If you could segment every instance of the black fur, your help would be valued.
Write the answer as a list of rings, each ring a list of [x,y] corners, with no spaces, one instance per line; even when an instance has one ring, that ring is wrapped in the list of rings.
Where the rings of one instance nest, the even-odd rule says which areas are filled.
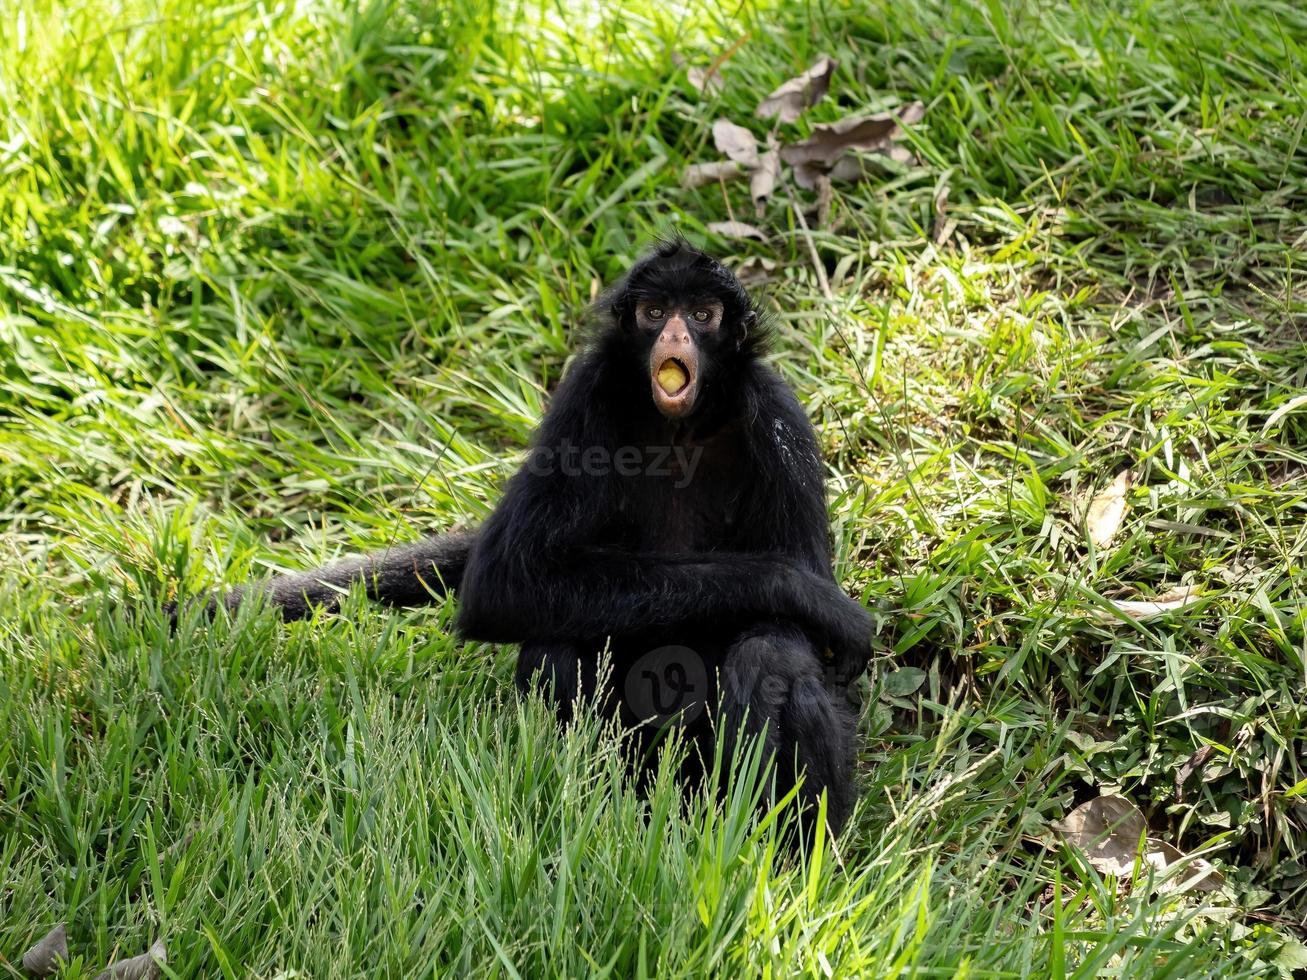
[[[759,357],[770,339],[757,310],[730,271],[680,240],[660,244],[597,304],[597,334],[561,383],[537,432],[528,463],[511,479],[497,508],[479,530],[434,538],[384,554],[274,581],[263,586],[289,619],[305,616],[315,606],[333,606],[352,582],[362,580],[373,599],[398,604],[421,603],[450,589],[459,591],[458,632],[468,639],[522,644],[517,679],[520,690],[541,689],[567,720],[579,694],[600,694],[595,703],[637,725],[641,708],[672,693],[702,759],[712,760],[713,739],[724,736],[729,751],[740,728],[763,738],[776,759],[776,790],[783,793],[806,771],[801,796],[809,802],[827,790],[829,823],[837,833],[852,807],[853,720],[846,703],[847,685],[865,669],[870,643],[870,616],[840,590],[832,576],[822,467],[813,430],[791,389]],[[650,397],[649,339],[633,320],[638,299],[664,301],[715,296],[726,310],[719,331],[696,337],[702,370],[700,394],[689,416],[669,422]],[[569,445],[611,460],[624,446],[662,458],[670,473],[643,466],[635,475],[557,465]],[[606,648],[614,666],[603,692],[596,692],[596,664]],[[677,652],[647,667],[649,651],[674,648]]]
[[[393,606],[422,605],[459,588],[475,532],[460,530],[392,548],[378,554],[349,559],[308,572],[278,577],[255,587],[279,608],[285,621],[307,618],[316,609],[335,611],[354,583],[362,583],[369,598]],[[227,609],[235,609],[250,590],[238,586],[223,597]]]

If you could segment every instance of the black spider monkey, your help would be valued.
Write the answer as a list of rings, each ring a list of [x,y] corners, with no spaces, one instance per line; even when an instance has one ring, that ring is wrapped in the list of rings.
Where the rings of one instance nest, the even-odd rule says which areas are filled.
[[[515,680],[521,692],[540,691],[566,721],[577,704],[595,704],[639,729],[651,748],[664,721],[681,725],[694,745],[687,776],[700,777],[719,736],[728,762],[739,732],[762,738],[775,759],[773,790],[787,793],[806,771],[799,798],[810,804],[826,791],[828,825],[838,834],[854,802],[852,775],[855,722],[849,707],[848,685],[864,670],[870,653],[871,619],[865,608],[841,592],[832,575],[822,467],[812,426],[790,388],[760,359],[770,336],[754,304],[733,274],[709,256],[678,239],[657,244],[596,306],[597,334],[556,390],[522,469],[509,481],[500,504],[478,530],[445,535],[260,585],[287,619],[303,618],[316,607],[334,608],[351,585],[361,582],[370,598],[395,605],[421,604],[454,589],[459,595],[456,629],[465,639],[521,644]],[[612,669],[601,678],[597,666],[607,649]],[[224,597],[229,608],[241,600],[239,588]]]

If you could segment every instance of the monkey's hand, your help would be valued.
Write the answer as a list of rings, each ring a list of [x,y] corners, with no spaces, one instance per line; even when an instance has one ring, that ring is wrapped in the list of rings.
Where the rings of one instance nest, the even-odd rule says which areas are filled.
[[[862,604],[845,594],[835,583],[831,582],[829,594],[821,619],[827,646],[832,653],[833,666],[841,683],[849,683],[864,671],[870,659],[875,625],[874,617]]]

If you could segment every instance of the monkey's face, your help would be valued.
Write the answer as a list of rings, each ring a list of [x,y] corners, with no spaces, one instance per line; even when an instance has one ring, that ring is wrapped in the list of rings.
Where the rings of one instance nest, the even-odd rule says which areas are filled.
[[[614,292],[610,309],[616,330],[635,355],[634,364],[647,375],[654,407],[668,420],[682,420],[697,412],[703,416],[710,398],[720,397],[745,358],[756,356],[758,344],[744,345],[757,322],[757,314],[737,279],[717,261],[682,241],[664,242],[634,266]]]
[[[653,401],[658,410],[668,419],[682,419],[693,411],[702,390],[703,382],[715,348],[719,346],[725,305],[714,297],[703,297],[689,300],[681,298],[641,299],[635,306],[635,321],[642,334],[652,340],[648,358],[648,370]]]

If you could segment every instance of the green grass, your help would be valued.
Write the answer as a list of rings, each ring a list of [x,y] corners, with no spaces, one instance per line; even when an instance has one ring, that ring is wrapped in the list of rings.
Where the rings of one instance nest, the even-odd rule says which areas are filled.
[[[0,970],[56,922],[68,921],[76,977],[165,939],[174,976],[616,975],[1241,976],[1288,970],[1307,919],[1307,19],[1299,3],[848,3],[703,6],[346,2],[195,4],[180,0],[10,0],[0,22]],[[452,606],[395,614],[352,603],[348,616],[283,627],[266,609],[169,635],[159,613],[164,599],[483,518],[496,499],[573,348],[584,306],[655,235],[675,228],[728,256],[776,259],[766,298],[778,324],[778,364],[807,403],[827,453],[838,564],[845,585],[890,608],[862,725],[864,798],[847,835],[801,862],[777,852],[775,821],[752,824],[748,766],[724,806],[681,794],[668,777],[643,798],[623,781],[619,740],[592,724],[564,733],[511,690],[512,651],[450,640]],[[920,98],[927,113],[906,139],[919,161],[836,190],[825,228],[781,192],[755,220],[743,185],[683,190],[681,167],[714,157],[709,126],[720,115],[751,126],[757,100],[824,52],[841,60],[829,98],[784,132]],[[1217,863],[1225,886],[1201,895],[1100,875],[1048,827],[1100,791],[1125,794],[1148,816],[1151,833]],[[1126,467],[1136,475],[1123,530],[1106,550],[1089,547],[1076,506]],[[1184,611],[1137,623],[1102,620],[1112,598],[1150,597],[1185,582],[1204,595]],[[702,67],[742,37],[719,97],[695,93],[670,54]],[[727,243],[704,230],[730,214],[759,224],[767,242]],[[1211,755],[1179,786],[1180,769],[1204,746]]]

